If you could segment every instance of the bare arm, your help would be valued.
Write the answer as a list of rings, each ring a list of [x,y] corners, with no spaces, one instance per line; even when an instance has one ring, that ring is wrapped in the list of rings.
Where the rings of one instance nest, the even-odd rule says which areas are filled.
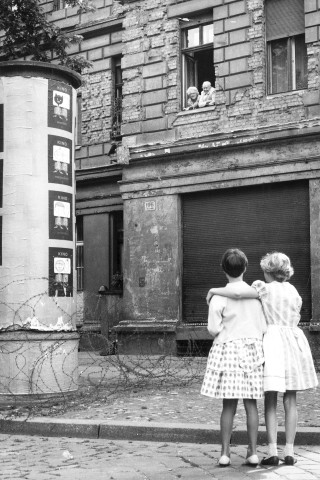
[[[210,289],[208,293],[206,298],[207,304],[210,304],[210,301],[213,295],[218,295],[234,299],[249,298],[259,298],[257,290],[244,282],[236,282],[223,287]]]
[[[214,337],[216,337],[222,331],[223,327],[222,318],[222,314],[224,301],[221,297],[219,300],[219,297],[215,297],[214,301],[211,302],[209,306],[208,319],[208,327],[207,327],[210,334]]]

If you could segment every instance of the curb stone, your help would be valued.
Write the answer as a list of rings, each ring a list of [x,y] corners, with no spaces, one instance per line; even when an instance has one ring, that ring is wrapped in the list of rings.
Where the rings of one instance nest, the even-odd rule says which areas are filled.
[[[53,437],[65,437],[99,439],[118,440],[133,440],[163,442],[199,443],[215,444],[220,443],[220,429],[218,425],[208,426],[200,424],[141,422],[137,423],[124,421],[80,420],[58,419],[49,417],[37,417],[30,419],[26,418],[10,420],[0,419],[0,433],[16,435],[35,435]],[[297,431],[295,445],[318,445],[320,437],[320,427],[299,427]],[[247,434],[245,429],[235,428],[230,443],[242,445],[247,445]],[[258,444],[266,444],[267,440],[265,427],[259,427]],[[278,427],[278,444],[285,444],[285,434],[284,427]]]

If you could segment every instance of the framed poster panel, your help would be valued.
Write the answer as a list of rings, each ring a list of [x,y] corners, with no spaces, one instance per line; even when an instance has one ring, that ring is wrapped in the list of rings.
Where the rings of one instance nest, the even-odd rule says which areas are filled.
[[[0,159],[0,208],[3,208],[3,161],[4,160]]]
[[[73,250],[71,249],[51,247],[49,249],[49,296],[54,297],[73,297]]]
[[[63,137],[48,135],[48,182],[51,183],[61,184],[65,185],[72,186],[72,141]]]
[[[72,132],[72,95],[73,91],[71,86],[65,84],[54,80],[48,80],[48,127],[56,128],[70,132]]]
[[[2,225],[3,221],[2,216],[0,216],[0,265],[2,265]]]
[[[3,152],[4,150],[4,108],[3,104],[0,104],[0,152]]]
[[[63,192],[55,191],[49,191],[49,239],[64,240],[73,241],[73,221],[72,210],[73,212],[72,203],[72,194]]]

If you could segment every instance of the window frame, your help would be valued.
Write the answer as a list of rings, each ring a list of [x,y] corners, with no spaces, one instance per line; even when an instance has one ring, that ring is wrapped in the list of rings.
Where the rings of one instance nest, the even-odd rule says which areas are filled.
[[[180,25],[180,30],[181,46],[180,50],[181,60],[181,100],[182,110],[187,104],[187,97],[186,93],[187,89],[190,85],[188,85],[188,71],[187,58],[194,60],[190,53],[197,53],[207,51],[211,52],[213,68],[214,73],[214,32],[212,12],[211,12],[204,15],[190,19],[188,23],[187,22]],[[188,31],[198,27],[199,29],[199,45],[191,47],[187,47],[187,39]],[[203,43],[203,27],[208,25],[212,25],[212,42]],[[199,81],[199,76],[197,64],[198,60],[195,60],[195,85],[197,85]],[[213,88],[215,85],[215,76],[212,83]],[[199,89],[199,94],[201,93]]]
[[[123,210],[117,210],[109,213],[109,253],[110,257],[109,266],[109,280],[110,290],[122,290],[123,264]],[[113,283],[118,284],[114,287]]]
[[[300,34],[271,40],[266,42],[267,60],[267,86],[266,84],[267,95],[276,95],[293,92],[299,91],[307,89],[307,85],[302,88],[297,88],[296,79],[296,41],[297,37],[302,37],[306,38],[304,34]],[[273,65],[272,60],[272,44],[278,41],[282,41],[287,39],[287,79],[288,89],[284,91],[273,91],[272,74]]]
[[[53,0],[53,11],[58,11],[67,8],[67,0]]]
[[[122,69],[121,65],[122,55],[118,55],[112,58],[112,66],[111,70],[112,80],[112,102],[111,135],[111,139],[115,141],[121,140],[122,136],[121,132],[122,118],[122,110],[123,88],[123,84]],[[121,81],[117,83],[117,72],[120,72]]]
[[[76,114],[75,143],[75,147],[81,147],[82,143],[82,96],[81,92],[77,94],[76,105]]]

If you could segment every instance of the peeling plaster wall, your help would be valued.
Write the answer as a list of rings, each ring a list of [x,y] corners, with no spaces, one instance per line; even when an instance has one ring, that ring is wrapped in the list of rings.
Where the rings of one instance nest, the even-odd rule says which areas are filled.
[[[124,306],[123,319],[160,321],[165,320],[178,320],[180,308],[181,287],[179,283],[180,275],[180,251],[181,245],[179,241],[180,227],[178,195],[155,197],[148,199],[140,198],[124,202],[125,235],[124,242],[124,263],[125,267],[124,278]]]

